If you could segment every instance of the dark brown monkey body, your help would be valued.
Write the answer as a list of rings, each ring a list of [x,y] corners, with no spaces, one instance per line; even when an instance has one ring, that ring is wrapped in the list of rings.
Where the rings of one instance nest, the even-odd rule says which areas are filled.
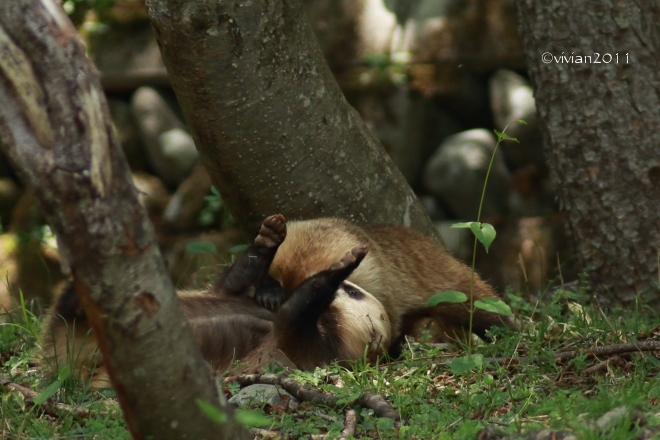
[[[469,303],[443,303],[431,308],[426,307],[428,300],[436,293],[444,291],[460,291],[469,296],[472,284],[473,300],[488,297],[497,297],[493,290],[464,264],[455,259],[433,240],[417,231],[400,226],[381,224],[358,227],[340,219],[331,218],[302,221],[287,222],[287,238],[278,249],[269,270],[270,276],[282,286],[284,296],[288,297],[303,281],[339,259],[349,249],[362,246],[368,247],[370,253],[347,279],[379,299],[387,312],[391,325],[393,343],[391,354],[396,356],[404,335],[414,333],[416,324],[421,318],[432,317],[439,328],[441,338],[447,340],[464,339],[468,330],[470,320]],[[475,308],[472,331],[483,338],[487,330],[498,325],[514,327],[512,320],[504,316]],[[281,298],[261,294],[258,299],[265,305],[279,302]]]
[[[256,241],[220,276],[212,289],[204,291],[185,291],[177,292],[182,308],[204,357],[215,369],[226,370],[234,360],[244,361],[237,371],[254,371],[278,357],[280,351],[301,369],[310,369],[327,364],[334,360],[351,360],[361,358],[366,350],[368,358],[374,358],[388,349],[390,341],[390,328],[386,313],[379,301],[365,291],[344,280],[360,263],[368,251],[362,247],[353,248],[323,270],[305,280],[293,291],[289,301],[275,313],[263,308],[252,299],[253,293],[272,288],[272,283],[267,282],[268,270],[276,251],[286,236],[286,227],[283,216],[272,216],[265,220]],[[97,343],[74,289],[71,285],[58,299],[44,324],[42,355],[52,369],[57,370],[67,364],[72,365],[75,372],[85,377],[94,372],[91,385],[100,387],[109,385],[103,361],[96,350]]]

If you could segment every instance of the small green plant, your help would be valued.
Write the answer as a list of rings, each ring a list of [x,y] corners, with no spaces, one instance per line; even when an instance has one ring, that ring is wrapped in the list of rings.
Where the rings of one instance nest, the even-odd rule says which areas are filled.
[[[451,228],[466,228],[471,230],[475,238],[474,241],[472,265],[472,275],[469,298],[473,297],[474,280],[477,243],[481,242],[487,253],[496,236],[496,230],[492,225],[480,222],[482,209],[490,173],[498,147],[504,141],[511,141],[518,142],[517,139],[509,137],[506,133],[507,125],[502,132],[494,130],[497,137],[497,141],[486,173],[477,215],[477,220],[472,222],[461,222],[453,224]],[[475,301],[470,300],[468,305],[470,313],[469,334],[472,334],[472,323],[474,312],[474,308],[477,308],[511,317],[511,310],[507,304],[496,298],[485,298]],[[431,307],[443,302],[456,303],[461,303],[468,302],[468,296],[462,292],[450,291],[436,293],[431,297],[427,305]],[[472,345],[472,339],[468,337],[467,358],[470,358]],[[474,368],[480,367],[477,363],[471,362],[467,363]],[[518,120],[518,124],[527,124],[522,120]]]
[[[223,229],[233,224],[233,219],[229,213],[223,200],[220,194],[214,186],[211,186],[210,190],[211,194],[204,197],[207,203],[201,211],[198,218],[199,224],[203,226],[210,226],[215,225],[221,229]]]
[[[471,230],[474,236],[472,264],[472,274],[469,298],[464,292],[451,291],[439,292],[431,297],[427,306],[432,307],[444,302],[453,303],[467,303],[470,315],[467,345],[467,353],[464,357],[455,359],[448,365],[454,374],[464,374],[476,371],[481,375],[483,371],[483,355],[472,355],[472,333],[474,312],[475,308],[481,309],[506,316],[512,316],[511,310],[507,304],[497,298],[484,298],[474,301],[473,296],[477,243],[481,242],[487,253],[496,236],[496,229],[490,224],[481,222],[481,214],[489,177],[496,153],[500,144],[504,141],[511,141],[518,142],[517,139],[509,137],[506,133],[507,125],[502,132],[494,130],[497,137],[497,141],[491,157],[484,182],[476,221],[470,222],[461,222],[453,224],[451,228],[466,228]],[[466,407],[470,402],[470,389],[468,388],[466,394]],[[526,124],[524,120],[519,120],[518,124]]]
[[[251,427],[259,427],[272,425],[272,420],[261,412],[257,411],[239,409],[234,412],[234,419],[246,426]],[[213,404],[197,399],[196,404],[204,413],[209,419],[216,423],[221,424],[227,422],[227,415],[221,408]]]

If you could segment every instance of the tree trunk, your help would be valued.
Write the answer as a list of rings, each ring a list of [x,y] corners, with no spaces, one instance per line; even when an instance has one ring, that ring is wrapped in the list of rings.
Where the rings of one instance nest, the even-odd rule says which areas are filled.
[[[255,230],[266,215],[282,213],[289,218],[309,218],[323,216],[343,217],[356,223],[391,222],[409,226],[435,236],[431,222],[414,194],[379,143],[366,127],[355,110],[346,102],[324,59],[298,0],[229,2],[225,0],[147,0],[150,19],[155,29],[165,65],[204,164],[232,214],[243,227]]]
[[[196,406],[196,399],[218,404],[216,386],[184,320],[156,243],[152,226],[138,200],[125,159],[109,122],[108,111],[97,74],[87,58],[75,30],[54,0],[13,0],[0,3],[0,143],[24,182],[34,188],[44,213],[57,235],[61,255],[71,264],[78,293],[95,332],[128,426],[133,438],[179,439],[246,438],[244,429],[230,420],[221,426],[214,423]]]
[[[644,295],[654,302],[660,301],[658,272],[660,245],[660,155],[657,141],[660,137],[660,28],[660,7],[657,1],[620,2],[613,0],[517,0],[519,19],[544,138],[545,150],[563,209],[568,211],[568,226],[577,248],[577,255],[592,284],[603,297],[612,301],[630,302],[638,295]]]

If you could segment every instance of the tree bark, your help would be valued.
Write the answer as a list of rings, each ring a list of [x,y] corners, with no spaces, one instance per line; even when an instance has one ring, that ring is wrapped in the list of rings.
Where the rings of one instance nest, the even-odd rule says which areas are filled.
[[[660,7],[657,0],[625,2],[610,0],[553,0],[549,1],[517,0],[519,19],[544,138],[545,150],[563,209],[568,211],[568,226],[577,248],[577,255],[593,286],[604,298],[625,303],[634,300],[637,295],[646,295],[654,303],[660,302],[658,267],[660,263],[660,159],[657,140],[660,136],[660,31],[657,26],[660,21]]]
[[[0,143],[24,182],[34,188],[44,213],[58,237],[60,253],[71,265],[78,294],[95,332],[128,426],[133,438],[179,439],[246,438],[247,432],[230,418],[221,427],[211,420],[196,406],[196,399],[219,404],[218,392],[179,308],[174,291],[156,244],[153,229],[144,210],[139,204],[127,164],[110,124],[107,106],[97,74],[87,58],[75,30],[56,2],[52,0],[11,0],[0,4]]]
[[[414,194],[379,143],[366,127],[355,110],[346,102],[324,59],[298,0],[229,2],[225,0],[146,0],[149,13],[172,84],[204,164],[233,216],[244,227],[254,231],[266,215],[282,213],[289,218],[309,218],[323,216],[343,217],[356,223],[391,222],[410,226],[430,235],[436,235],[431,222]]]

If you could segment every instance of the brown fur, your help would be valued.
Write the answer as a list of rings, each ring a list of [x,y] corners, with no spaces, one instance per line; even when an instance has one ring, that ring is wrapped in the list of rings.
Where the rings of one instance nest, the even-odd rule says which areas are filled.
[[[365,353],[370,361],[387,351],[390,343],[390,328],[387,315],[380,302],[367,292],[344,280],[359,264],[366,253],[366,249],[358,248],[345,255],[329,269],[322,271],[305,281],[293,294],[291,301],[276,314],[260,306],[248,296],[254,280],[263,278],[259,272],[269,269],[258,249],[249,248],[223,275],[218,286],[206,291],[181,291],[177,293],[183,311],[204,357],[215,370],[235,373],[256,371],[274,360],[286,363],[293,361],[298,368],[309,369],[326,365],[334,360],[352,360],[362,358]],[[106,367],[97,349],[98,345],[72,284],[58,298],[44,323],[41,350],[42,358],[52,371],[56,372],[65,365],[71,365],[74,375],[90,380],[93,387],[106,387],[110,385]],[[233,360],[241,360],[241,365],[234,365]]]
[[[432,308],[427,308],[426,304],[433,294],[448,290],[460,291],[469,296],[473,281],[473,299],[497,296],[478,275],[472,275],[471,269],[451,256],[432,239],[414,230],[400,226],[377,224],[361,228],[335,217],[303,221],[292,221],[287,223],[287,238],[278,249],[268,273],[280,283],[288,296],[304,280],[336,261],[349,249],[359,246],[368,246],[369,252],[364,260],[348,279],[373,295],[382,303],[389,316],[393,339],[414,332],[415,323],[426,316],[434,318],[444,340],[463,339],[469,326],[469,303],[459,304],[442,303]],[[473,319],[473,331],[483,337],[486,330],[497,325],[513,326],[511,319],[475,308]]]

